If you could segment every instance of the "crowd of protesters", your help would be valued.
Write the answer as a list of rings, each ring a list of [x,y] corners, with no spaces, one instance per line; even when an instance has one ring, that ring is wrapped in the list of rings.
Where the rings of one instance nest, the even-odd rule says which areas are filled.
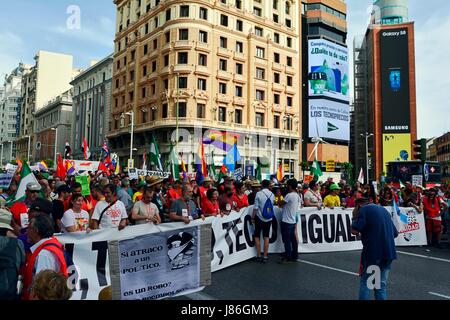
[[[37,293],[33,288],[33,283],[40,283],[39,288],[45,290],[46,276],[59,281],[54,274],[42,275],[41,280],[37,282],[39,272],[49,269],[67,276],[67,268],[61,244],[53,235],[57,233],[90,232],[95,229],[116,228],[120,231],[130,225],[182,222],[188,225],[192,220],[215,216],[223,217],[254,204],[251,220],[255,227],[254,235],[258,262],[267,262],[271,219],[263,216],[265,202],[269,199],[273,205],[280,207],[282,211],[281,231],[285,249],[281,264],[297,260],[297,250],[298,236],[296,230],[298,219],[297,212],[299,208],[310,207],[319,210],[326,208],[336,209],[353,208],[360,198],[368,199],[371,203],[386,206],[410,207],[425,215],[428,243],[440,247],[441,236],[446,230],[445,222],[448,217],[449,188],[445,187],[428,189],[408,183],[401,188],[385,185],[379,190],[372,185],[363,185],[356,183],[353,187],[342,180],[336,184],[331,178],[324,182],[303,183],[294,179],[278,181],[272,176],[270,180],[260,181],[246,178],[238,181],[228,176],[216,183],[206,176],[199,185],[195,179],[181,181],[149,176],[131,180],[126,174],[107,176],[103,174],[89,173],[89,189],[85,191],[72,175],[63,181],[52,176],[46,176],[36,173],[38,183],[31,182],[26,185],[25,198],[5,207],[8,199],[15,194],[18,188],[20,177],[15,175],[8,189],[0,193],[0,252],[16,257],[23,277],[22,298],[29,299],[54,295],[58,292]],[[59,290],[62,299],[70,297],[66,290]],[[0,292],[9,290],[0,286]]]

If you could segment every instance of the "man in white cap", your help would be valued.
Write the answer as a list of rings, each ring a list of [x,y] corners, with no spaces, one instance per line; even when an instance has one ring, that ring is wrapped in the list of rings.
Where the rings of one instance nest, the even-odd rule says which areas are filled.
[[[23,243],[16,238],[13,232],[13,228],[11,227],[12,215],[10,212],[4,209],[0,209],[0,255],[3,261],[9,261],[5,269],[2,264],[2,271],[0,274],[0,300],[14,300],[18,299],[17,285],[18,277],[18,270],[25,264],[25,252]]]
[[[31,206],[36,200],[39,196],[39,192],[41,191],[41,185],[37,183],[31,182],[29,182],[26,186],[26,192],[25,190],[26,197],[24,201],[23,201],[27,206],[29,209]]]

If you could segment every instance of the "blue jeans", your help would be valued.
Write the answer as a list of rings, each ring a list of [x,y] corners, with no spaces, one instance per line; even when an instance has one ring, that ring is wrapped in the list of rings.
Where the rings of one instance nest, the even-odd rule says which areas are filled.
[[[288,224],[290,223],[281,222],[281,234],[285,249],[285,258],[287,259],[291,259],[296,260],[298,257],[298,245],[295,234],[297,227],[296,229],[297,224]]]
[[[363,272],[360,278],[359,300],[370,300],[370,293],[371,289],[367,286],[369,285],[373,287],[375,298],[375,300],[387,300],[387,283],[389,275],[391,268],[392,261],[388,261],[387,263],[374,264],[374,266],[378,266],[380,271],[380,280],[379,287],[375,280],[379,276],[375,274],[373,270],[367,271],[368,266],[364,266]]]

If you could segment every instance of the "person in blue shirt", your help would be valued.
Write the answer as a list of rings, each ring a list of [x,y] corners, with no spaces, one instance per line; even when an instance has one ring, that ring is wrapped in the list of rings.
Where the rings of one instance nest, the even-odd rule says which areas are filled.
[[[392,221],[391,215],[384,207],[370,203],[368,198],[360,198],[356,200],[356,206],[353,212],[352,227],[352,233],[356,235],[360,235],[363,247],[361,255],[360,282],[359,300],[370,300],[370,290],[374,288],[375,300],[387,300],[387,282],[392,263],[397,257],[394,239],[398,236],[398,232]]]

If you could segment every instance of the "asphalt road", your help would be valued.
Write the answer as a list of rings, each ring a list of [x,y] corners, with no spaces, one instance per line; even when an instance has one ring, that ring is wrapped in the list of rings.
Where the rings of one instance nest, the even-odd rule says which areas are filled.
[[[255,261],[247,261],[213,273],[212,278],[212,284],[200,292],[183,297],[180,299],[206,300],[358,300],[359,281],[358,272],[360,255],[360,251],[311,254],[300,254],[300,262],[285,265],[277,264],[280,258],[278,254],[270,255],[268,264],[262,264]],[[388,283],[388,300],[450,300],[450,244],[444,242],[444,249],[420,247],[397,247],[398,259],[393,264]]]

